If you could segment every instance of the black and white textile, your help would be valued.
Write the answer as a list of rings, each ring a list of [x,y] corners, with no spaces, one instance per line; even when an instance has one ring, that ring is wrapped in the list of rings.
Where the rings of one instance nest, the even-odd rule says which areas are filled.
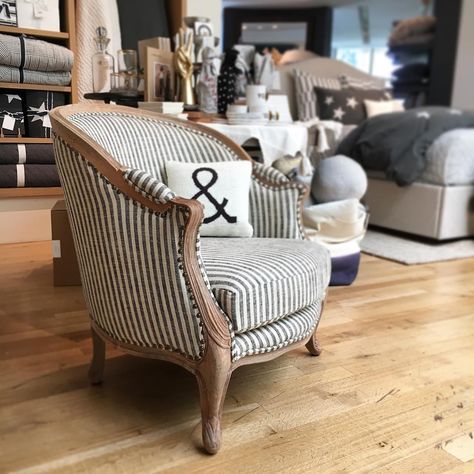
[[[141,170],[133,169],[127,169],[124,173],[124,177],[133,188],[144,196],[158,203],[165,203],[176,197],[176,194],[168,188],[165,184],[161,183],[148,173]]]
[[[0,127],[5,137],[6,136],[12,136],[25,135],[24,104],[24,98],[21,91],[13,89],[3,89],[0,94]]]
[[[334,90],[316,87],[315,90],[318,100],[321,120],[332,120],[341,122],[346,125],[359,124],[363,122],[367,117],[364,100],[382,101],[388,99],[388,93],[383,90],[371,89],[363,89],[349,88],[336,91]]]
[[[0,34],[0,64],[7,66],[34,71],[56,72],[54,71],[71,72],[73,64],[73,54],[69,49],[55,44],[40,40],[22,36],[16,36]]]
[[[253,229],[249,222],[249,194],[252,170],[252,162],[240,160],[232,162],[208,163],[204,165],[199,163],[182,163],[171,161],[166,162],[167,185],[179,196],[190,199],[197,199],[204,207],[204,220],[200,232],[202,236],[229,237],[252,237]]]
[[[298,118],[301,121],[307,121],[319,116],[319,111],[315,87],[320,87],[335,90],[340,90],[342,86],[338,78],[328,78],[320,77],[295,69],[293,72],[297,104]]]
[[[54,72],[36,71],[24,69],[23,70],[17,67],[6,66],[0,64],[0,82],[19,83],[41,84],[67,86],[71,83],[71,72]]]
[[[30,137],[51,138],[51,124],[49,118],[49,111],[58,106],[64,105],[66,102],[66,97],[65,93],[45,91],[31,91],[27,90],[25,93],[25,97],[26,109],[25,113],[27,121],[26,126],[26,134]]]
[[[244,333],[236,334],[232,341],[232,357],[234,361],[246,356],[270,352],[292,344],[308,337],[313,333],[319,322],[323,303],[319,300],[314,303],[284,318],[269,324]]]
[[[201,238],[201,250],[203,262],[212,290],[220,306],[232,321],[235,333],[242,333],[280,319],[314,303],[323,296],[329,281],[330,269],[329,252],[321,246],[311,241],[290,241],[282,239],[269,239]]]
[[[155,213],[125,196],[91,165],[57,137],[54,145],[77,251],[86,301],[93,320],[100,328],[115,339],[143,347],[157,347],[182,354],[188,358],[201,359],[205,346],[201,318],[182,262],[184,234],[189,217],[188,209],[175,204],[163,213]],[[299,211],[304,187],[291,182],[278,171],[256,166],[254,170],[250,191],[250,216],[257,235],[272,237],[268,239],[196,238],[196,254],[203,279],[212,298],[227,322],[232,343],[231,353],[234,361],[248,355],[272,351],[308,337],[317,325],[330,274],[330,254],[315,243],[303,240]],[[144,118],[121,113],[94,112],[73,114],[69,119],[123,164],[136,169],[125,172],[124,178],[141,192],[166,202],[170,195],[163,195],[167,161],[210,163],[218,161],[235,161],[238,157],[227,145],[205,132],[159,118]]]
[[[0,165],[11,164],[55,164],[53,147],[52,144],[0,144]]]
[[[0,188],[33,187],[59,187],[60,183],[57,169],[54,164],[0,164]]]
[[[163,183],[167,182],[165,162],[171,160],[187,163],[210,163],[220,161],[232,161],[238,159],[232,150],[212,136],[200,131],[192,131],[177,124],[161,120],[145,119],[114,113],[82,113],[71,116],[70,120],[97,142],[116,159],[125,166],[146,171]],[[267,237],[301,239],[304,233],[301,223],[299,207],[305,193],[305,186],[294,182],[290,182],[276,170],[268,167],[254,168],[265,172],[256,171],[252,176],[250,191],[250,200],[249,221],[254,230],[254,237]],[[284,188],[272,186],[271,182],[276,175],[288,181]],[[182,138],[186,129],[186,140]]]

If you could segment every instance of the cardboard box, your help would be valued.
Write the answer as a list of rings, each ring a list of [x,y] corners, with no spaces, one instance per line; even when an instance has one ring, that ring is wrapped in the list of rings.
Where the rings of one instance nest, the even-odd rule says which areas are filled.
[[[59,200],[54,206],[51,211],[52,241],[53,265],[53,278],[54,286],[66,286],[81,285],[79,269],[66,207],[64,200]]]

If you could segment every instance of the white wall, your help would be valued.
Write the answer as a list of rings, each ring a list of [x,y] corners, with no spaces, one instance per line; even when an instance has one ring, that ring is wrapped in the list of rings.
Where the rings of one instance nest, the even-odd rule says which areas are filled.
[[[222,0],[187,0],[187,16],[201,16],[210,18],[211,21],[214,27],[214,35],[222,39]]]
[[[457,50],[452,98],[452,106],[469,110],[474,110],[474,88],[473,90],[474,79],[474,0],[463,0],[461,19]]]

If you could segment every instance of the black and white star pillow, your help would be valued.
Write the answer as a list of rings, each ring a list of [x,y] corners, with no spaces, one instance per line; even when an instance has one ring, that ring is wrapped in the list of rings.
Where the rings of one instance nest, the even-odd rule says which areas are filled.
[[[385,90],[372,89],[368,90],[351,88],[337,90],[315,87],[315,92],[317,96],[317,102],[319,105],[319,119],[326,120],[339,121],[346,125],[359,124],[367,118],[364,100],[380,101],[391,99]]]

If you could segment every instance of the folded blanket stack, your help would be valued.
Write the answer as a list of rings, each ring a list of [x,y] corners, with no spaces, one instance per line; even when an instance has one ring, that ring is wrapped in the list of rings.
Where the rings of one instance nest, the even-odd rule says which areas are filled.
[[[71,72],[73,64],[73,53],[68,49],[64,47],[44,41],[23,36],[16,36],[0,34],[0,81],[8,82],[42,84],[57,85],[66,86],[70,84],[71,78]]]
[[[389,47],[392,48],[399,46],[431,46],[434,39],[434,33],[436,25],[436,18],[432,16],[420,16],[416,17],[410,18],[398,22],[392,31],[388,43]]]
[[[53,144],[0,144],[0,188],[23,187],[53,187],[60,186],[59,178],[55,162],[53,148]]]

